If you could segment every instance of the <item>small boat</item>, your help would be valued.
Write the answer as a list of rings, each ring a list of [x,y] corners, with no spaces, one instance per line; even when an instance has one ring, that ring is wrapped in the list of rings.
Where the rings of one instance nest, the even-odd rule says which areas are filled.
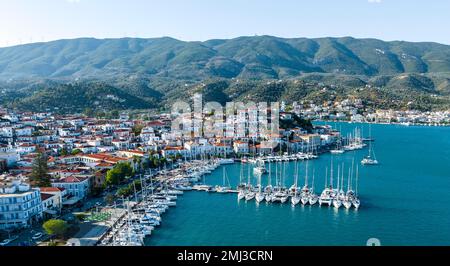
[[[324,189],[319,197],[318,201],[320,206],[325,205],[331,206],[332,202],[332,195],[333,189],[331,184],[328,188],[327,181],[328,183],[328,168],[326,168],[325,183],[325,189]]]
[[[301,201],[303,205],[306,205],[308,203],[309,203],[310,194],[310,190],[308,184],[308,174],[309,162],[306,163],[305,178],[305,184],[301,191],[300,195],[301,197]]]
[[[377,165],[379,164],[378,160],[377,160],[372,146],[372,142],[369,142],[369,149],[368,156],[365,157],[361,162],[361,164],[366,165]],[[369,124],[369,138],[371,138],[371,127]]]
[[[255,199],[257,203],[259,203],[263,201],[264,199],[265,201],[265,195],[261,192],[257,192],[255,196]]]
[[[254,174],[259,176],[264,174],[267,173],[267,169],[265,168],[265,164],[263,160],[259,159],[256,162],[256,166],[253,170]]]
[[[295,166],[295,181],[294,183],[289,190],[289,191],[291,195],[291,203],[293,206],[297,205],[301,201],[302,197],[300,196],[298,184],[298,163],[296,163]]]
[[[342,202],[342,203],[346,209],[350,209],[352,205],[352,200],[351,202],[350,198],[346,197],[345,198]]]
[[[228,177],[226,173],[225,166],[223,169],[223,186],[215,186],[215,191],[218,193],[226,193],[231,190],[230,181],[229,183]],[[227,186],[226,184],[227,181]]]
[[[318,201],[319,199],[317,195],[316,194],[312,194],[309,199],[309,204],[311,205],[315,205]]]
[[[234,159],[229,159],[223,158],[225,159],[221,159],[217,162],[221,165],[230,164],[234,164]]]
[[[240,190],[238,193],[238,199],[239,201],[245,198],[246,195],[245,190]]]
[[[355,209],[359,209],[360,205],[360,200],[358,198],[354,198],[356,199],[353,199],[352,203],[355,208]]]
[[[361,164],[366,165],[377,165],[379,164],[378,160],[375,159],[370,156],[368,156],[364,158],[361,162]]]
[[[265,198],[265,196],[263,192],[262,191],[261,179],[261,175],[259,175],[258,178],[258,183],[257,187],[258,191],[255,195],[255,199],[257,203],[258,203],[262,202]]]
[[[280,190],[276,192],[275,192],[272,197],[272,202],[277,202],[284,203],[288,200],[289,196],[288,193],[285,192],[281,190]]]
[[[243,178],[244,180],[243,173],[244,169],[243,168],[243,163],[241,162],[240,172],[239,183],[239,184],[237,188],[238,192],[238,201],[239,201],[245,198],[247,188],[247,184],[245,182],[244,184]]]
[[[300,202],[301,198],[300,196],[296,194],[297,195],[293,195],[291,198],[291,202],[293,206],[294,204],[294,206],[298,204]]]
[[[311,205],[315,205],[318,201],[319,198],[318,197],[314,192],[315,180],[315,169],[313,169],[313,173],[312,186],[310,190],[309,199],[309,204]]]
[[[342,146],[342,140],[340,136],[337,142],[336,147],[336,148],[332,150],[330,150],[330,153],[333,154],[342,154],[346,151],[345,150]]]
[[[265,196],[265,201],[268,202],[272,202],[273,201],[273,197],[271,193],[266,193]]]
[[[253,199],[253,197],[254,199],[256,195],[257,194],[249,189],[245,195],[245,200],[248,201]]]

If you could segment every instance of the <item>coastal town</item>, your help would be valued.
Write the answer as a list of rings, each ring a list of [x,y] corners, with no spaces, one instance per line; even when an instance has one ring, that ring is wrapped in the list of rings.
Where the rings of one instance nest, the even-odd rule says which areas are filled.
[[[256,164],[254,170],[260,175],[267,173],[264,163],[316,159],[321,152],[342,153],[347,150],[364,148],[366,139],[356,129],[353,136],[341,136],[340,132],[328,125],[314,126],[302,118],[339,121],[412,124],[441,125],[448,123],[450,116],[448,112],[431,113],[390,111],[378,110],[374,113],[362,114],[362,103],[357,100],[347,100],[332,104],[329,108],[309,103],[294,103],[288,106],[282,101],[279,116],[284,125],[276,136],[269,132],[250,132],[251,123],[245,123],[252,111],[251,107],[243,113],[237,113],[235,119],[227,120],[226,129],[237,127],[244,121],[247,134],[216,135],[210,134],[198,136],[184,135],[172,130],[173,114],[163,113],[142,119],[131,119],[128,113],[121,113],[117,119],[94,118],[83,115],[62,115],[47,113],[15,112],[4,108],[0,110],[0,228],[4,239],[2,245],[40,243],[53,237],[42,231],[42,224],[46,221],[82,221],[90,223],[72,234],[72,238],[66,237],[66,245],[77,243],[96,230],[94,240],[86,240],[82,245],[116,244],[110,229],[118,224],[125,225],[131,205],[142,209],[150,190],[152,202],[161,199],[167,208],[174,202],[164,200],[176,199],[176,195],[186,190],[193,190],[238,193],[238,199],[274,202],[278,200],[283,203],[292,197],[292,204],[323,203],[339,208],[343,202],[346,208],[359,207],[359,200],[353,196],[354,191],[349,190],[351,199],[344,193],[340,199],[332,200],[333,188],[319,196],[313,194],[313,188],[292,186],[290,190],[274,192],[263,191],[260,183],[254,187],[242,179],[237,190],[228,185],[214,188],[201,182],[201,177],[221,165],[237,162]],[[108,221],[112,224],[98,231],[99,223]],[[20,239],[15,233],[27,232],[28,239]],[[158,225],[161,219],[153,217],[150,226]],[[378,164],[376,160],[369,155],[369,164]],[[159,206],[154,206],[158,214],[166,209]],[[275,145],[265,145],[267,140],[275,141]],[[203,115],[202,119],[208,119],[212,115]]]
[[[0,177],[0,230],[4,231],[5,245],[13,242],[19,244],[13,234],[27,228],[41,228],[42,222],[53,218],[62,217],[67,220],[74,219],[73,213],[102,208],[130,195],[133,186],[142,186],[142,179],[157,175],[166,170],[182,166],[191,161],[228,163],[251,154],[270,155],[276,151],[293,153],[306,152],[316,153],[325,147],[331,147],[340,134],[328,126],[318,126],[307,129],[296,127],[281,130],[278,136],[258,134],[241,137],[179,137],[177,133],[171,131],[172,118],[170,114],[162,114],[149,120],[131,120],[125,112],[117,119],[104,119],[92,118],[80,115],[58,115],[50,113],[20,113],[1,108],[0,113],[0,169],[2,173]],[[265,147],[260,141],[267,138],[275,139],[278,143],[277,147]],[[283,113],[279,116],[292,121],[292,113]],[[45,233],[38,230],[32,237],[39,239]],[[27,239],[20,241],[27,244]]]
[[[367,107],[360,98],[347,98],[341,101],[333,101],[319,102],[309,101],[295,102],[290,106],[285,107],[300,116],[313,120],[336,121],[343,121],[361,123],[399,124],[407,126],[412,125],[443,126],[450,126],[450,110],[434,111],[427,111],[425,112],[411,109],[411,110],[377,109]]]
[[[340,153],[347,149],[366,147],[360,132],[356,131],[353,136],[341,136],[340,132],[327,125],[313,126],[300,118],[361,122],[392,122],[429,124],[433,121],[441,125],[450,119],[449,112],[431,113],[381,111],[363,116],[358,108],[362,108],[360,101],[346,100],[326,108],[315,105],[295,102],[288,106],[282,101],[279,116],[284,125],[276,136],[269,132],[256,132],[249,134],[186,136],[172,130],[173,114],[165,113],[153,116],[149,119],[131,119],[128,113],[124,112],[116,119],[105,119],[88,117],[84,115],[60,115],[49,113],[14,112],[7,109],[0,109],[0,183],[0,229],[6,239],[2,244],[31,244],[27,239],[18,239],[12,232],[30,231],[28,237],[36,242],[44,236],[45,232],[31,228],[41,228],[43,222],[59,217],[65,220],[84,220],[92,222],[85,235],[96,229],[95,222],[110,221],[114,212],[117,216],[110,227],[121,221],[123,226],[129,203],[126,198],[134,201],[135,206],[144,203],[149,188],[160,200],[173,198],[184,190],[210,191],[215,189],[201,182],[201,176],[212,171],[219,165],[237,162],[256,164],[255,171],[261,171],[260,175],[267,172],[264,164],[268,162],[315,159],[322,152]],[[286,191],[281,195],[261,191],[261,183],[256,189],[242,180],[237,190],[227,186],[216,188],[217,192],[237,192],[239,199],[249,199],[286,202],[289,196],[293,198],[292,203],[325,202],[331,205],[336,202],[338,209],[345,200],[345,196],[340,200],[332,200],[312,194],[302,199],[301,187],[296,191]],[[233,128],[249,117],[237,114],[225,128]],[[86,241],[91,245],[99,244],[110,230],[104,228],[97,236],[96,241]],[[267,140],[275,141],[275,145],[264,145]],[[169,179],[171,188],[162,189]],[[347,201],[346,208],[352,207],[352,202]],[[78,234],[78,239],[83,239],[83,235]],[[297,124],[299,120],[304,121],[302,125]],[[247,116],[253,111],[248,108]]]

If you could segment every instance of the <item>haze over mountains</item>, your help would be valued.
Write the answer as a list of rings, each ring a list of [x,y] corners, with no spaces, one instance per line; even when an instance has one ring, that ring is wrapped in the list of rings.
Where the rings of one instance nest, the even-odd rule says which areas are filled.
[[[404,73],[433,73],[450,72],[450,46],[436,43],[386,42],[374,39],[336,38],[320,38],[316,39],[298,38],[289,39],[266,36],[256,36],[252,37],[243,37],[227,40],[211,40],[203,42],[185,42],[170,38],[142,39],[125,38],[121,39],[93,39],[89,38],[57,41],[24,45],[0,49],[0,79],[21,78],[109,78],[117,75],[136,74],[154,77],[164,77],[177,79],[200,80],[213,77],[230,78],[261,78],[280,79],[298,76],[303,73],[337,73],[351,75],[392,75]]]
[[[87,38],[30,44],[0,49],[0,104],[19,109],[38,111],[47,110],[81,111],[88,107],[97,110],[161,108],[180,98],[184,98],[201,91],[208,100],[222,101],[239,99],[264,100],[334,100],[340,97],[361,97],[374,107],[433,109],[450,107],[450,46],[431,42],[416,43],[399,41],[387,42],[375,39],[335,38],[294,38],[288,39],[269,36],[254,36],[223,40],[211,40],[203,42],[186,42],[167,37],[151,39],[124,38],[120,39],[100,39]],[[324,94],[324,87],[330,89]]]

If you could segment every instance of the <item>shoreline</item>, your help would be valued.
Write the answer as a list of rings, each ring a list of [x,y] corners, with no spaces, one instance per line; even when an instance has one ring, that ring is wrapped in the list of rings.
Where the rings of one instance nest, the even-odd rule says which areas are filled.
[[[438,124],[414,123],[410,123],[390,122],[377,122],[357,121],[337,120],[324,120],[318,119],[314,120],[314,119],[310,121],[312,122],[335,123],[357,124],[365,124],[386,125],[394,125],[406,127],[413,127],[411,126],[420,127],[443,127],[445,128],[450,127],[450,124]]]

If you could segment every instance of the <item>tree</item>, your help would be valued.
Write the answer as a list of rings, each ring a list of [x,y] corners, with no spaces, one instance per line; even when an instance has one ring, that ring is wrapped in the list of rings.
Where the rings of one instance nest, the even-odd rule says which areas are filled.
[[[61,156],[67,156],[69,154],[67,150],[68,149],[63,148],[60,153]]]
[[[133,132],[135,136],[139,136],[141,134],[142,130],[144,127],[144,126],[140,124],[135,124],[137,125],[133,126],[132,131]]]
[[[122,180],[120,179],[122,179],[121,175],[117,169],[113,168],[114,169],[109,170],[106,175],[106,179],[105,180],[107,185],[118,185]]]
[[[114,167],[114,168],[108,171],[106,177],[106,183],[109,185],[117,185],[121,183],[125,178],[126,177],[130,177],[134,175],[134,173],[133,169],[130,164],[131,163],[120,162],[122,163],[117,163]]]
[[[44,153],[39,152],[33,162],[31,175],[31,179],[37,186],[42,187],[46,187],[51,186],[50,177],[48,173],[47,157]]]
[[[83,152],[79,149],[74,149],[71,153],[71,155],[77,155],[78,154]]]
[[[119,118],[120,115],[119,110],[115,110],[111,111],[110,115],[112,119],[116,119]]]
[[[93,117],[94,115],[94,110],[93,112],[92,108],[88,107],[86,108],[85,109],[83,113],[88,117]]]
[[[68,227],[67,223],[63,220],[56,219],[52,219],[47,221],[43,224],[43,229],[50,235],[54,235],[58,237],[63,237],[63,236],[67,231]]]

